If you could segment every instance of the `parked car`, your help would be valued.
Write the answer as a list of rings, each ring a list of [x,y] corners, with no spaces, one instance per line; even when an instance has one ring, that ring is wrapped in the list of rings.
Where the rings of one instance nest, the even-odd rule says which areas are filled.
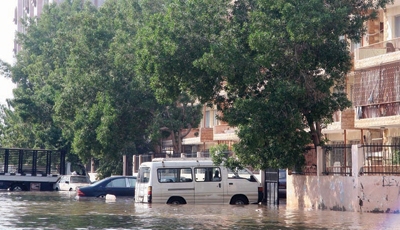
[[[54,190],[59,191],[75,191],[77,187],[90,185],[91,182],[89,177],[84,175],[64,175],[60,177],[54,185]]]
[[[286,198],[286,170],[284,169],[279,169],[279,173],[278,190],[278,194],[279,198]]]
[[[92,197],[105,198],[107,194],[117,196],[115,197],[122,196],[129,196],[134,197],[135,193],[136,176],[111,176],[98,181],[88,186],[80,187],[77,190],[77,197]]]

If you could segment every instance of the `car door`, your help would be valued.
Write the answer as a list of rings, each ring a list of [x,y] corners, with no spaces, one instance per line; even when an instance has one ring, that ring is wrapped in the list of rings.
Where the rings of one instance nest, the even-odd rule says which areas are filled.
[[[108,183],[105,188],[106,192],[106,194],[111,194],[117,196],[126,196],[130,193],[128,193],[129,190],[127,186],[126,178],[124,177],[117,177],[119,178],[115,178]],[[133,196],[132,194],[131,196]]]
[[[136,178],[132,177],[128,178],[127,179],[127,196],[134,196],[135,192]]]

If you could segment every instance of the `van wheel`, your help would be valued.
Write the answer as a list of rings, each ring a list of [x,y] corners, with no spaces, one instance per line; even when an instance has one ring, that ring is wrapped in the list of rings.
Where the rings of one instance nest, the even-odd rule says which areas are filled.
[[[236,196],[232,198],[230,204],[237,205],[245,205],[249,204],[249,202],[247,198],[243,196]]]
[[[179,197],[172,197],[168,200],[167,204],[186,204],[185,200],[183,198]]]

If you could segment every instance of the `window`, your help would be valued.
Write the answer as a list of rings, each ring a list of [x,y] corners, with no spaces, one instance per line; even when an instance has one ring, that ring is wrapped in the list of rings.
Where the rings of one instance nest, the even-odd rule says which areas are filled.
[[[182,182],[191,182],[192,180],[192,172],[191,168],[170,168],[166,169],[158,169],[157,171],[158,181],[161,183]]]
[[[147,183],[149,181],[150,175],[150,168],[148,167],[143,167],[139,169],[138,176],[137,178],[140,183]]]
[[[246,179],[251,180],[254,178],[251,178],[252,174],[246,170],[244,169],[239,170],[235,171],[235,172],[230,169],[228,169],[228,178],[231,179]]]
[[[218,125],[217,112],[218,111],[214,110],[214,114],[213,118],[214,118],[213,124],[214,126]]]
[[[127,187],[133,187],[131,188],[135,187],[136,179],[132,178],[128,178],[128,183]]]
[[[205,128],[207,128],[211,127],[210,124],[210,119],[211,121],[210,116],[210,111],[206,111],[205,118]]]
[[[221,175],[221,171],[219,167],[202,167],[200,168],[195,168],[195,174],[196,182],[213,181],[220,181]]]
[[[395,17],[395,37],[400,37],[400,15],[396,16]]]
[[[70,182],[73,183],[89,183],[88,178],[84,176],[73,176],[71,177],[70,178]]]
[[[126,186],[126,182],[125,178],[117,178],[119,179],[115,179],[108,183],[106,187],[128,187]]]

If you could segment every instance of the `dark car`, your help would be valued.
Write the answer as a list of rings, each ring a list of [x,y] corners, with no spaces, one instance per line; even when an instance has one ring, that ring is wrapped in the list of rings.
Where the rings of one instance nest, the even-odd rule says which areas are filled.
[[[91,185],[77,188],[77,197],[94,197],[105,198],[108,193],[117,197],[120,196],[127,196],[134,197],[135,193],[136,176],[112,176],[103,179],[92,184]]]
[[[278,190],[278,194],[279,198],[286,198],[286,170],[282,169],[279,169],[279,173]]]

